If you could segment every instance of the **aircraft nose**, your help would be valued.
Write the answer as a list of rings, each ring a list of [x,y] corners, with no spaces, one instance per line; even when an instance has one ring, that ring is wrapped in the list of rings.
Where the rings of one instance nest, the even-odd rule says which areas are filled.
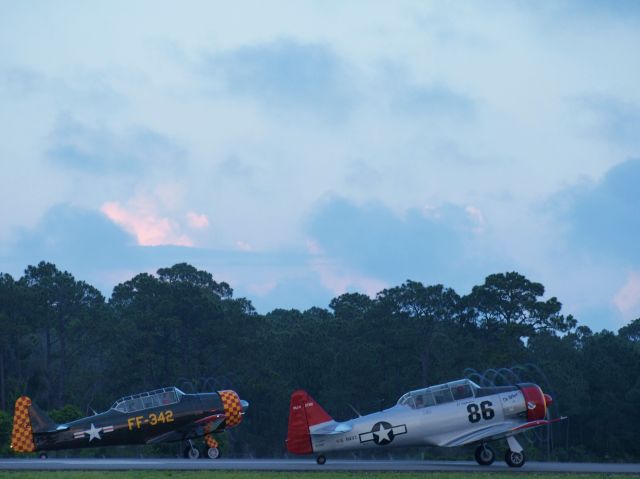
[[[240,400],[240,403],[242,407],[243,411],[246,410],[249,406],[249,402],[245,400]]]
[[[545,404],[547,408],[551,406],[553,403],[553,399],[550,395],[545,393],[543,396],[544,396]]]

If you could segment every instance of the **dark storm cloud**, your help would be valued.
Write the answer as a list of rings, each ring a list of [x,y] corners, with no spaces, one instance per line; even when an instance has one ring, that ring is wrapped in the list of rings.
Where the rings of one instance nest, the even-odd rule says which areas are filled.
[[[228,93],[253,99],[270,108],[303,110],[315,113],[324,117],[343,118],[354,104],[356,92],[349,76],[347,65],[330,47],[320,44],[307,44],[288,39],[284,39],[270,43],[244,47],[208,57],[206,63],[206,73],[222,80]]]
[[[69,116],[61,116],[51,136],[51,145],[47,152],[49,160],[60,166],[97,175],[106,173],[125,174],[138,174],[144,171],[152,172],[156,169],[173,171],[178,169],[185,152],[178,144],[166,136],[146,128],[131,129],[122,134],[118,134],[108,129],[88,126]]]

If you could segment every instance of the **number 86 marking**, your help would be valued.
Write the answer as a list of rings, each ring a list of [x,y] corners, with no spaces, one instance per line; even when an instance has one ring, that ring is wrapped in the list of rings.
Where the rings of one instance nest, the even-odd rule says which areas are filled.
[[[491,407],[493,402],[489,401],[482,401],[479,406],[474,403],[467,405],[467,412],[469,412],[468,418],[471,423],[475,423],[480,421],[482,419],[488,420],[492,419],[495,415],[494,411]]]

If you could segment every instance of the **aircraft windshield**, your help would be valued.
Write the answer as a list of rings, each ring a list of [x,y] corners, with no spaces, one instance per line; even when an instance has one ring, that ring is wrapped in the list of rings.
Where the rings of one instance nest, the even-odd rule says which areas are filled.
[[[181,397],[184,393],[177,388],[173,387],[168,387],[121,398],[114,403],[111,408],[121,412],[133,412],[156,407],[178,403]]]
[[[422,408],[468,398],[474,397],[475,391],[480,387],[468,379],[465,379],[444,384],[432,386],[428,388],[408,392],[399,399],[398,405],[404,405],[416,409]]]

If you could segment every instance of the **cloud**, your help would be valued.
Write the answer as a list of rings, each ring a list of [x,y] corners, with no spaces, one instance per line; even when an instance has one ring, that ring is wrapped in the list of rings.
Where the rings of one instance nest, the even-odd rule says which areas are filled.
[[[611,96],[601,95],[589,95],[581,98],[578,103],[583,109],[592,114],[593,118],[590,130],[602,136],[608,140],[621,145],[640,148],[640,106],[632,102],[619,99]]]
[[[338,296],[348,292],[362,292],[372,297],[390,285],[386,282],[346,269],[330,261],[320,259],[316,259],[310,262],[312,269],[318,274],[321,284],[326,288],[332,292],[334,296]]]
[[[181,192],[175,185],[161,185],[151,193],[140,193],[124,204],[114,201],[104,203],[100,209],[105,216],[135,237],[139,246],[157,246],[161,245],[194,246],[194,240],[183,231],[187,226],[196,229],[205,228],[209,224],[207,216],[190,212],[184,215],[184,221],[175,218],[175,210],[179,208]]]
[[[242,179],[245,180],[251,176],[253,172],[252,167],[247,163],[235,155],[230,155],[218,165],[217,171],[221,174],[229,177]]]
[[[10,97],[24,99],[40,89],[46,83],[46,79],[41,75],[32,70],[23,68],[11,68],[0,70],[0,91]]]
[[[189,212],[187,215],[187,220],[189,225],[193,228],[200,229],[205,228],[209,226],[209,221],[208,217],[204,214],[200,214],[193,212]]]
[[[16,274],[30,264],[36,264],[42,260],[55,262],[62,269],[69,269],[80,279],[89,281],[96,280],[100,287],[104,285],[96,272],[109,271],[135,266],[139,263],[134,250],[136,240],[99,213],[63,204],[58,204],[49,209],[34,228],[24,229],[17,233],[17,237],[2,262],[6,271]]]
[[[640,207],[640,187],[640,159],[631,159],[612,167],[599,182],[589,183],[573,189],[564,194],[564,200],[568,205],[563,218],[569,225],[570,242],[593,257],[607,258],[627,266],[640,267]]]
[[[122,133],[117,133],[105,127],[88,126],[68,115],[64,115],[59,118],[51,136],[51,144],[47,152],[48,159],[57,165],[95,175],[108,174],[135,175],[150,171],[177,171],[185,154],[184,149],[166,136],[143,127],[131,129]]]
[[[634,272],[629,273],[626,284],[617,292],[614,298],[614,303],[618,310],[626,316],[628,320],[630,320],[640,316],[640,273],[634,271]]]
[[[181,246],[193,246],[193,241],[187,236],[178,232],[179,226],[169,218],[156,216],[153,212],[142,210],[128,209],[117,202],[108,202],[102,205],[101,210],[108,218],[135,236],[139,245],[144,246],[172,245]]]
[[[269,43],[242,47],[230,51],[209,56],[206,61],[206,73],[223,81],[226,91],[234,95],[250,98],[269,108],[308,111],[330,119],[343,118],[353,105],[356,97],[356,91],[351,82],[346,64],[327,44],[305,43],[291,39],[283,39]]]
[[[467,209],[451,205],[438,208],[409,209],[401,216],[375,201],[360,206],[340,198],[334,198],[319,208],[310,219],[308,230],[314,242],[325,256],[358,275],[350,283],[372,290],[384,284],[398,284],[409,278],[429,282],[440,282],[454,286],[469,286],[498,266],[490,247],[484,248],[481,256],[474,251],[484,240],[478,232],[478,217],[483,218],[477,208]],[[338,281],[337,287],[344,289]]]
[[[165,267],[181,262],[187,262],[199,268],[212,272],[217,280],[230,282],[239,295],[249,295],[249,300],[258,293],[260,306],[264,312],[275,307],[313,306],[313,300],[319,298],[328,304],[332,293],[320,283],[316,275],[309,272],[308,255],[291,253],[262,253],[225,250],[217,250],[169,245],[157,246],[141,246],[135,235],[126,232],[103,213],[80,208],[61,203],[48,210],[35,227],[19,231],[15,240],[8,248],[1,259],[2,271],[18,277],[27,265],[36,264],[43,260],[55,263],[60,269],[69,270],[77,279],[84,280],[99,288],[106,296],[110,296],[113,286],[142,272],[155,272],[158,268]],[[281,284],[294,284],[298,281],[309,283],[289,290]],[[295,297],[295,291],[300,292],[305,289],[314,293],[309,296]]]
[[[397,112],[405,115],[416,116],[421,115],[439,117],[447,117],[453,120],[467,120],[472,118],[475,113],[475,104],[471,99],[461,94],[455,92],[445,85],[411,85],[406,84],[398,86],[393,96],[392,103],[393,109]]]

